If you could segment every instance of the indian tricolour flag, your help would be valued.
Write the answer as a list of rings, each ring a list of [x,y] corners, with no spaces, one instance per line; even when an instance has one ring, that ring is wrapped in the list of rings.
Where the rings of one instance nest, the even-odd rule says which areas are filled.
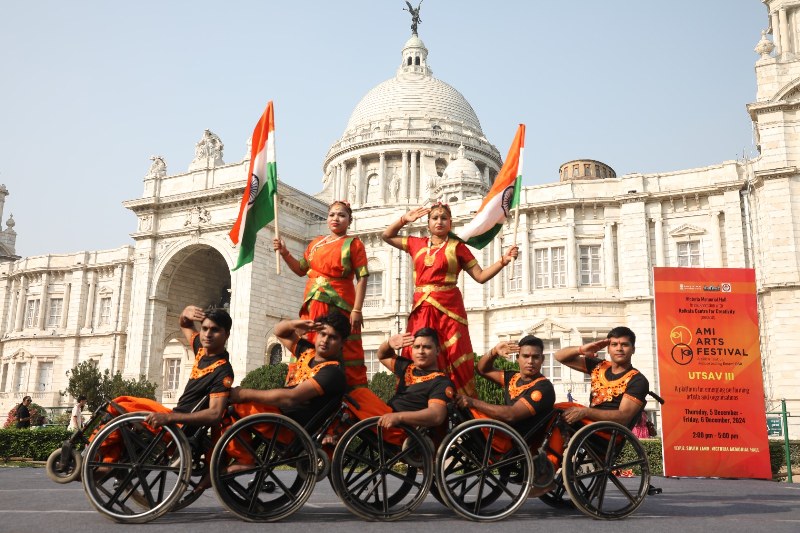
[[[251,155],[249,170],[249,186],[245,189],[240,207],[239,215],[229,235],[234,244],[240,244],[237,263],[233,270],[253,261],[257,232],[275,218],[275,208],[274,203],[277,191],[277,172],[275,151],[273,101],[270,101],[252,133]]]
[[[522,177],[525,125],[520,124],[503,166],[495,180],[493,185],[474,218],[458,232],[457,236],[467,244],[478,249],[482,249],[499,233],[511,210],[519,204]]]

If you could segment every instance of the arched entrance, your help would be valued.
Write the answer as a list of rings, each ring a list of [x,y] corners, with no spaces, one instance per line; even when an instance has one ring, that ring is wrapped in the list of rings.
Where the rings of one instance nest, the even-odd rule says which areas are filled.
[[[186,305],[196,305],[202,308],[224,308],[229,311],[231,282],[229,266],[221,253],[211,246],[204,244],[191,244],[176,252],[163,268],[156,285],[153,324],[160,332],[161,345],[154,352],[154,360],[150,361],[151,377],[159,384],[157,396],[167,406],[175,405],[185,385],[193,358],[191,348],[186,344],[178,325],[178,318]],[[184,356],[178,353],[178,342],[184,347]]]

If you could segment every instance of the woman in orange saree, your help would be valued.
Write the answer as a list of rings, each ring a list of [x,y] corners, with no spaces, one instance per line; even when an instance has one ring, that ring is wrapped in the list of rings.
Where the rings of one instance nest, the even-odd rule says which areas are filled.
[[[299,276],[308,276],[302,305],[299,314],[299,318],[314,320],[319,317],[327,315],[329,311],[338,310],[350,319],[352,332],[343,346],[343,359],[348,386],[352,388],[363,388],[368,384],[360,330],[363,325],[362,306],[366,290],[367,260],[364,245],[358,238],[346,235],[352,219],[352,212],[349,204],[343,201],[334,201],[329,208],[327,222],[330,233],[316,238],[309,244],[302,258],[298,260],[292,256],[281,239],[273,239],[274,250],[278,250],[289,268]],[[314,341],[314,333],[310,332],[307,336],[310,342]],[[290,365],[290,379],[293,366]]]
[[[462,295],[457,285],[458,275],[463,270],[481,285],[491,279],[519,255],[515,244],[495,263],[483,270],[464,242],[449,237],[452,221],[450,209],[447,204],[437,203],[430,208],[419,207],[406,213],[384,231],[382,235],[383,240],[392,246],[408,253],[412,258],[414,269],[414,297],[412,311],[408,320],[407,331],[412,333],[423,327],[430,327],[436,330],[442,345],[439,356],[439,369],[446,372],[455,385],[459,393],[471,396],[476,394],[474,379],[474,354],[469,333],[466,312]],[[427,214],[430,238],[416,237],[399,237],[398,233],[405,224],[413,222]],[[410,358],[407,348],[402,355]]]

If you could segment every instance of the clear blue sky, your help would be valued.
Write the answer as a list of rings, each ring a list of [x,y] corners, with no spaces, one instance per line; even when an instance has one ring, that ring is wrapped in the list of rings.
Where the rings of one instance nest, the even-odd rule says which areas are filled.
[[[0,181],[10,189],[2,222],[12,213],[17,224],[17,254],[24,256],[104,249],[130,244],[136,218],[120,202],[140,197],[151,154],[165,156],[170,174],[186,170],[205,127],[219,135],[225,145],[225,162],[241,161],[249,134],[268,100],[275,100],[278,166],[281,179],[311,194],[321,190],[321,162],[331,144],[339,138],[355,105],[369,89],[395,74],[402,46],[410,34],[410,18],[402,0],[184,1],[65,1],[5,2],[0,20]],[[525,185],[555,182],[560,163],[577,158],[595,158],[610,164],[618,173],[668,171],[704,166],[754,153],[750,122],[744,106],[755,99],[754,47],[767,23],[766,8],[757,0],[677,0],[633,3],[619,0],[562,2],[463,0],[424,0],[419,34],[427,46],[434,75],[461,91],[475,109],[488,139],[505,155],[518,122],[527,123]]]

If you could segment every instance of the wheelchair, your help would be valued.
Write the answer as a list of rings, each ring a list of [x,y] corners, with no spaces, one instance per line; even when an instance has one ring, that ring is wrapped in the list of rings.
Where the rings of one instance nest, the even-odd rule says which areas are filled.
[[[526,501],[532,488],[554,487],[539,498],[548,505],[559,508],[573,506],[592,518],[609,520],[623,518],[635,512],[643,502],[650,488],[650,471],[644,447],[628,428],[613,422],[593,422],[577,428],[563,421],[563,412],[574,404],[556,404],[552,413],[523,436],[505,423],[483,417],[462,422],[449,432],[438,448],[435,465],[435,475],[439,492],[446,505],[463,518],[475,521],[488,522],[500,520],[512,515]]]
[[[334,451],[330,475],[332,487],[346,507],[354,514],[367,520],[395,521],[409,515],[424,501],[433,484],[433,463],[434,447],[430,437],[413,427],[402,425],[397,428],[384,429],[378,425],[379,417],[371,417],[357,422],[343,434]]]
[[[127,412],[111,400],[97,409],[79,438],[89,443],[80,464],[80,476],[89,502],[101,514],[114,521],[124,523],[145,523],[160,517],[165,513],[186,507],[201,495],[194,491],[207,468],[206,455],[211,448],[208,426],[194,426],[171,424],[156,429],[144,423],[150,412]],[[202,409],[208,400],[203,398],[192,411]],[[93,431],[91,439],[86,438],[87,430]]]

